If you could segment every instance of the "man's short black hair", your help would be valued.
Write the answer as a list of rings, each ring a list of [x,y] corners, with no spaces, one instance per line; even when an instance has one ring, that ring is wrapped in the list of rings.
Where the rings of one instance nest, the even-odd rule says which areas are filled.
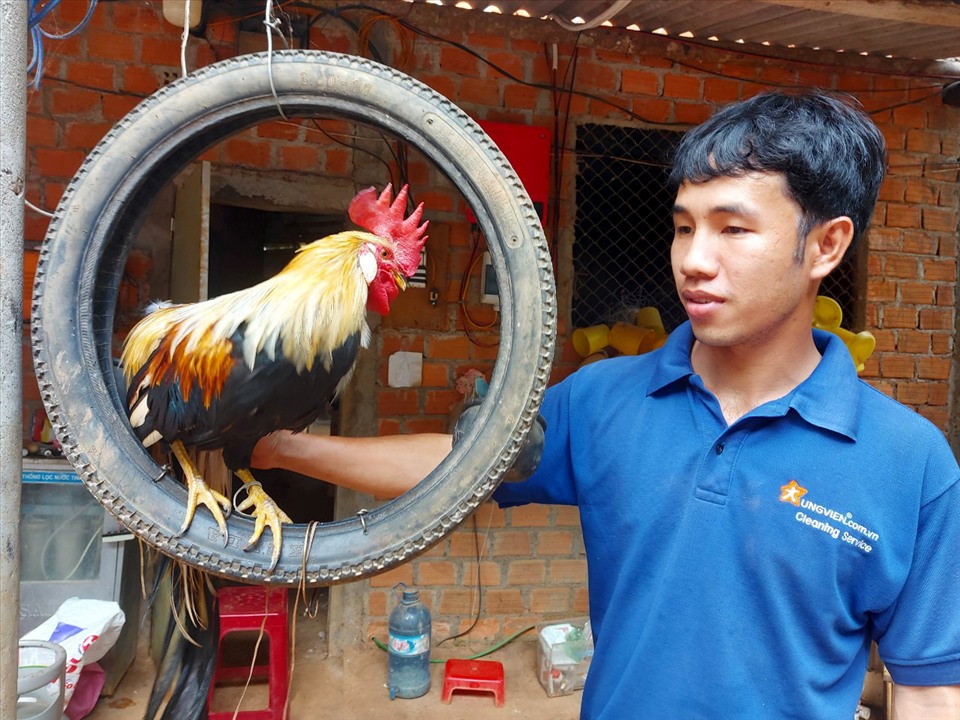
[[[787,194],[801,207],[802,215],[799,239],[803,240],[814,226],[836,217],[849,216],[854,224],[853,248],[866,231],[876,202],[886,165],[885,142],[877,127],[860,107],[833,96],[821,93],[792,94],[769,92],[722,108],[707,121],[685,134],[677,149],[668,182],[674,193],[684,182],[701,183],[720,176],[737,176],[752,172],[771,172],[783,174]]]

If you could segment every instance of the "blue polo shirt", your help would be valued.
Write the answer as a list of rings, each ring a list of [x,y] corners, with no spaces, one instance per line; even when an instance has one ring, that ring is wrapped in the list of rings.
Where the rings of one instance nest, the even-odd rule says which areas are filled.
[[[582,699],[582,717],[591,720],[706,718],[829,720],[853,717],[862,688],[872,639],[896,682],[913,685],[960,684],[960,472],[943,434],[929,422],[858,379],[846,347],[832,334],[814,332],[822,358],[812,375],[785,397],[760,406],[728,427],[719,405],[690,366],[691,330],[687,323],[676,330],[661,350],[643,356],[612,359],[589,365],[549,390],[541,411],[548,424],[544,454],[539,470],[525,482],[501,485],[494,496],[503,507],[530,502],[579,505],[588,564],[590,610],[596,650]]]

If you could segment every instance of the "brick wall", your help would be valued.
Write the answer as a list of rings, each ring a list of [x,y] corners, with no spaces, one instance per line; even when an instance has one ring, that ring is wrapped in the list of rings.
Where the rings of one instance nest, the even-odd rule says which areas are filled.
[[[704,120],[714,106],[774,87],[813,86],[843,90],[856,96],[873,114],[889,143],[891,171],[882,191],[869,239],[866,323],[879,342],[862,375],[877,388],[912,407],[951,434],[958,206],[955,161],[958,155],[957,110],[941,105],[936,82],[908,63],[807,52],[796,62],[764,60],[651,35],[605,31],[583,33],[564,146],[573,148],[576,122],[640,123],[683,127]],[[180,29],[162,21],[158,2],[133,1],[100,4],[88,28],[69,41],[46,41],[47,62],[40,90],[29,94],[27,199],[51,210],[88,151],[140,99],[180,75]],[[469,265],[471,238],[462,197],[414,151],[408,171],[414,191],[428,206],[434,226],[430,249],[440,299],[435,309],[411,294],[381,326],[375,346],[381,360],[376,396],[380,433],[445,430],[460,397],[454,382],[471,367],[489,374],[496,358],[496,331],[476,331],[479,345],[467,339],[458,306],[460,281]],[[514,20],[449,8],[380,3],[445,42],[414,35],[391,22],[362,26],[394,63],[481,119],[554,127],[553,75],[545,60],[545,43],[557,42],[562,79],[573,51],[570,35],[548,22]],[[574,508],[532,507],[502,511],[488,504],[476,514],[482,593],[482,615],[472,637],[490,639],[544,618],[582,614],[587,610],[584,551]],[[317,183],[372,173],[369,160],[328,136],[349,133],[351,126],[334,119],[318,126],[308,122],[268,122],[225,141],[203,154],[216,169],[282,174]],[[366,582],[364,627],[371,634],[384,635],[390,587],[400,580],[417,585],[434,613],[437,638],[468,628],[477,609],[475,538],[471,520],[419,559]],[[554,238],[560,306],[559,332],[554,381],[574,371],[578,359],[570,344],[569,314],[576,158],[567,151],[558,171],[560,221]],[[187,58],[191,69],[265,46],[262,36],[239,32],[235,21],[213,7],[203,37],[190,37]],[[133,283],[121,288],[122,310],[131,311],[166,280],[153,274],[155,248],[136,248],[128,274]],[[385,359],[398,349],[424,353],[424,376],[420,388],[387,388]],[[310,47],[358,54],[357,36],[347,24],[329,15],[311,27]],[[28,283],[47,219],[28,211],[25,246]],[[65,28],[80,21],[85,3],[61,3],[53,18]],[[492,319],[489,309],[476,303],[477,271],[473,272],[468,299],[470,314],[481,326]],[[516,82],[447,41],[462,43],[530,86]],[[41,404],[29,373],[25,380],[25,417]],[[368,15],[350,16],[361,25]]]

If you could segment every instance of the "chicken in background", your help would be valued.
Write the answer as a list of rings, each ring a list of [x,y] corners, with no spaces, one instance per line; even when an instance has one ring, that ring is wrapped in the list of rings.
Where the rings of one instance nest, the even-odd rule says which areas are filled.
[[[274,541],[269,573],[279,561],[282,538],[281,524],[291,521],[262,488],[249,469],[253,449],[260,438],[278,429],[302,430],[309,426],[332,398],[346,386],[354,368],[358,350],[369,343],[366,309],[386,315],[392,302],[418,267],[428,222],[421,223],[423,203],[404,219],[408,190],[406,185],[392,202],[390,185],[377,197],[374,187],[361,191],[349,205],[349,219],[368,232],[350,230],[321,239],[301,248],[293,260],[277,275],[250,288],[193,304],[159,306],[133,327],[124,344],[120,361],[127,387],[127,412],[137,436],[147,448],[160,441],[168,445],[182,468],[189,498],[181,533],[187,530],[199,504],[210,509],[227,543],[228,535],[225,517],[231,510],[231,500],[208,487],[186,449],[222,449],[224,464],[242,480],[248,497],[236,506],[239,511],[251,510],[256,526],[246,548],[253,548],[268,526]]]

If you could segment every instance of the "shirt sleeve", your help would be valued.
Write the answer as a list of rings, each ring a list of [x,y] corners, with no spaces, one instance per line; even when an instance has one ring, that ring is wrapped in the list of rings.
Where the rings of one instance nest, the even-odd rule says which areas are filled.
[[[910,570],[903,588],[895,604],[876,618],[878,650],[895,683],[906,685],[929,686],[960,684],[960,486],[956,474],[956,465],[951,456],[953,481],[941,494],[921,505],[916,542]]]
[[[539,412],[546,422],[543,454],[537,470],[528,478],[521,482],[500,484],[492,496],[502,508],[530,503],[576,505],[577,497],[570,455],[570,397],[575,381],[573,375],[547,390]]]

